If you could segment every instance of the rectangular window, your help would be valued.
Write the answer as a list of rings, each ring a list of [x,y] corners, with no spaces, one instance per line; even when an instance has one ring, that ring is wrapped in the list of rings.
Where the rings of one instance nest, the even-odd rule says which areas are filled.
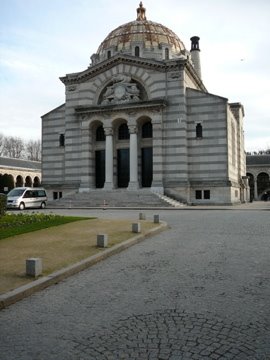
[[[210,199],[210,190],[204,190],[204,199]]]
[[[59,137],[59,145],[60,147],[64,147],[65,145],[65,135],[64,134],[60,134]]]
[[[238,190],[235,190],[235,197],[238,198]]]
[[[196,137],[197,139],[201,139],[203,136],[203,129],[201,123],[198,123],[196,126]]]
[[[196,190],[195,193],[195,198],[198,199],[202,199],[202,191],[200,190]]]

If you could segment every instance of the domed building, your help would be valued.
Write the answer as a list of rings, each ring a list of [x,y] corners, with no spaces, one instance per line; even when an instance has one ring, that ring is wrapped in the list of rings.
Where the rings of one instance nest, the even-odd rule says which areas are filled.
[[[247,201],[248,185],[246,177],[243,130],[244,109],[240,103],[229,103],[226,98],[208,93],[201,76],[199,37],[195,36],[191,37],[191,48],[189,52],[176,34],[165,26],[147,19],[146,10],[141,2],[138,7],[136,20],[124,24],[111,31],[91,57],[91,64],[87,69],[81,72],[69,74],[60,78],[66,88],[66,100],[64,104],[42,116],[42,166],[43,184],[54,198],[73,192],[90,192],[99,189],[103,191],[122,189],[126,191],[140,191],[144,188],[157,193],[163,193],[189,204],[229,204]]]

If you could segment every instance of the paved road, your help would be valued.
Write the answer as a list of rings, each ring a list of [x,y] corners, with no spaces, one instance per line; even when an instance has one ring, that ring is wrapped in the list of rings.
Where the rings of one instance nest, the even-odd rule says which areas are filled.
[[[239,208],[230,210],[160,210],[159,215],[170,225],[170,229],[131,248],[65,281],[32,296],[0,312],[0,360],[81,360],[130,359],[134,360],[219,359],[270,360],[270,224],[270,209],[261,210],[257,205],[256,209],[243,210]],[[93,210],[75,212],[106,217],[123,217],[137,219],[139,211],[112,211]],[[149,219],[158,211],[145,211]]]

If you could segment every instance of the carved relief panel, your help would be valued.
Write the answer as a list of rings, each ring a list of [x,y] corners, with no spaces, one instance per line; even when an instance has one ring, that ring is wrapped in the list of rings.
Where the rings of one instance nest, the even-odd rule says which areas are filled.
[[[134,81],[130,76],[123,74],[118,74],[113,77],[112,81],[101,94],[99,102],[102,105],[109,105],[126,103],[133,102],[137,102],[142,101],[145,97],[145,95],[139,85],[139,84]]]

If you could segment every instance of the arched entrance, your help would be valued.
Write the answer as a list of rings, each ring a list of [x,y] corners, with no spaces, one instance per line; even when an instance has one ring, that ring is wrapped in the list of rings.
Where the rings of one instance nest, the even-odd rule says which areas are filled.
[[[257,177],[257,179],[258,195],[261,200],[263,198],[265,193],[270,189],[270,185],[269,176],[267,173],[263,172],[261,172]]]
[[[23,187],[23,177],[20,175],[18,175],[16,179],[16,187]]]
[[[25,179],[25,186],[28,187],[32,187],[32,180],[30,176],[27,176]]]
[[[14,179],[12,175],[10,174],[3,174],[5,175],[0,175],[0,192],[6,193],[11,190],[15,187]]]
[[[96,188],[102,188],[104,187],[105,179],[105,134],[104,130],[103,125],[99,123],[94,130],[95,148],[95,184]]]
[[[39,187],[41,183],[39,177],[35,176],[37,177],[34,177],[33,187]]]
[[[126,122],[119,125],[117,133],[118,144],[117,145],[117,187],[120,188],[127,188],[129,184],[130,176],[130,166],[129,151],[130,153],[129,146],[129,142],[130,136],[128,127]]]
[[[152,183],[153,175],[153,159],[152,136],[152,124],[150,120],[149,119],[145,119],[141,127],[141,186],[144,187],[151,187]]]

